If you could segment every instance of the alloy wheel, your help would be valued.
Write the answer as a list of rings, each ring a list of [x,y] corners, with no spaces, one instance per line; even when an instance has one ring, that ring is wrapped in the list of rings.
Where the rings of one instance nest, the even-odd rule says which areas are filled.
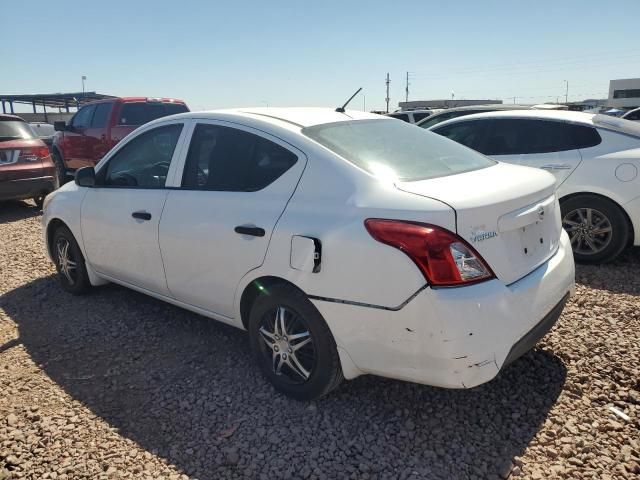
[[[578,208],[567,213],[563,219],[563,226],[569,235],[574,252],[584,255],[593,255],[601,252],[610,244],[613,234],[612,226],[609,218],[600,211],[592,208]]]
[[[60,272],[65,276],[69,283],[71,285],[75,284],[77,275],[77,269],[76,271],[77,264],[70,247],[70,242],[65,238],[59,238],[56,244],[56,251],[58,264]]]
[[[284,376],[290,383],[299,384],[306,382],[314,371],[316,363],[316,352],[314,342],[310,331],[306,326],[303,318],[293,311],[283,306],[279,306],[265,313],[260,322],[259,333],[261,340],[260,344],[263,360],[276,376]]]

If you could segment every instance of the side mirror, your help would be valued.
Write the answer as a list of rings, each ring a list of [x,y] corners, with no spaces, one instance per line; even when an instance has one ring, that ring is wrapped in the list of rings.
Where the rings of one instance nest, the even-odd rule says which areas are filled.
[[[75,173],[75,182],[78,186],[85,187],[93,187],[95,184],[95,171],[93,167],[84,167],[79,169]]]
[[[64,121],[55,121],[54,124],[54,130],[57,131],[65,131],[66,129],[66,122]]]

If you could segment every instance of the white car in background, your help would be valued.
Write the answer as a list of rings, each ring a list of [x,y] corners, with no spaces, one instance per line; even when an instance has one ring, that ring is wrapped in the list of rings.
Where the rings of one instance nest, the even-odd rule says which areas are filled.
[[[502,162],[541,168],[555,174],[562,215],[562,222],[570,237],[576,261],[584,263],[601,263],[613,260],[629,245],[640,245],[640,124],[606,115],[597,115],[578,112],[522,110],[474,114],[440,123],[429,130],[449,138]]]
[[[92,286],[112,281],[247,331],[259,367],[276,388],[298,399],[317,398],[337,386],[344,377],[372,374],[451,388],[469,388],[493,379],[504,366],[531,348],[555,322],[574,286],[574,266],[567,234],[562,232],[553,176],[539,170],[498,163],[437,135],[379,115],[323,109],[248,109],[229,111],[187,113],[155,120],[135,130],[93,167],[77,170],[75,180],[47,197],[43,213],[44,239],[64,290],[77,294]]]
[[[389,113],[385,115],[391,118],[397,119],[411,124],[415,124],[427,118],[436,113],[443,111],[440,109],[417,109],[413,110],[405,110]]]

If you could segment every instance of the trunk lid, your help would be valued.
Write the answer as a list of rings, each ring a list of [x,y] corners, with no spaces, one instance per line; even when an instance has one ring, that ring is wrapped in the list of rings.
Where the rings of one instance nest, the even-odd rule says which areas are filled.
[[[451,206],[456,214],[457,234],[466,240],[481,255],[502,282],[510,284],[525,276],[550,258],[557,250],[561,233],[561,215],[555,191],[555,179],[550,173],[537,169],[499,163],[490,167],[460,174],[418,181],[396,183],[396,187],[403,191],[439,200]]]

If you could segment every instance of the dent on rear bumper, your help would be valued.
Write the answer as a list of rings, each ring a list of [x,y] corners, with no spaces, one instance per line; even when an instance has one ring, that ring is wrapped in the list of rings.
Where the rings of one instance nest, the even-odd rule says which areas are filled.
[[[522,279],[508,286],[494,280],[471,286],[452,289],[425,289],[398,312],[315,300],[315,304],[326,320],[340,349],[346,353],[353,364],[345,373],[346,378],[353,378],[361,372],[449,388],[468,388],[482,384],[494,378],[502,367],[513,345],[531,330],[568,294],[573,293],[575,273],[572,254],[568,238],[563,232],[559,250],[552,258]]]

